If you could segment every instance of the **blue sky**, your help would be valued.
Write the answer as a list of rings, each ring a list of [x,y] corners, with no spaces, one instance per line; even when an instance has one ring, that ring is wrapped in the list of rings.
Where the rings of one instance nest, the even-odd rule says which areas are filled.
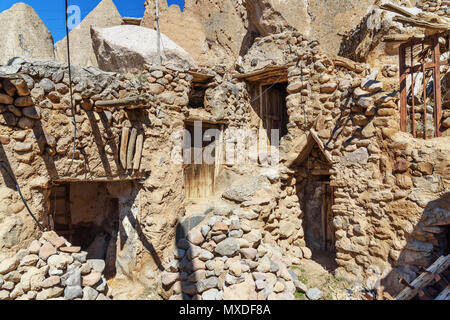
[[[12,0],[0,0],[0,12],[8,9],[16,3],[21,2],[28,4],[33,8],[44,22],[52,34],[55,43],[60,40],[65,36],[65,0],[24,0],[20,1]],[[145,11],[144,4],[145,0],[113,0],[121,15],[129,17],[142,17]],[[68,0],[69,5],[78,5],[81,10],[81,19],[84,19],[102,0]],[[167,0],[168,5],[177,4],[183,9],[184,5],[184,0]]]

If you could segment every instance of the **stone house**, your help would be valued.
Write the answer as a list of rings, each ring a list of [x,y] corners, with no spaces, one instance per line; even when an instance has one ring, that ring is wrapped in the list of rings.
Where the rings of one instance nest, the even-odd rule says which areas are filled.
[[[293,30],[257,39],[244,57],[236,63],[236,71],[190,70],[169,63],[163,66],[144,65],[141,70],[126,76],[92,67],[73,67],[73,111],[69,90],[68,64],[17,57],[1,69],[0,118],[0,160],[2,164],[0,184],[0,259],[5,259],[38,238],[41,233],[18,194],[15,182],[19,185],[25,201],[42,226],[63,236],[93,257],[105,260],[109,281],[155,283],[164,299],[184,293],[184,298],[192,298],[202,293],[199,288],[183,287],[177,291],[172,284],[184,282],[175,276],[173,281],[160,280],[162,274],[182,272],[181,266],[173,265],[180,249],[180,240],[186,237],[193,244],[213,253],[220,241],[206,245],[206,239],[193,237],[211,216],[238,217],[247,227],[235,237],[245,239],[249,249],[258,249],[257,263],[265,259],[260,244],[276,245],[287,266],[294,265],[301,259],[314,259],[316,252],[325,252],[337,263],[336,275],[374,289],[382,285],[390,292],[398,292],[398,278],[414,279],[420,267],[426,267],[440,256],[448,254],[450,159],[449,129],[443,127],[441,137],[426,140],[413,138],[409,133],[399,131],[399,95],[395,92],[385,92],[376,72],[367,65],[324,54],[318,42]],[[209,286],[227,297],[234,286],[220,286],[218,281]],[[295,291],[287,285],[276,294],[292,297]],[[200,144],[186,138],[186,132],[203,136]],[[204,156],[206,150],[213,159],[208,163],[194,161]],[[240,258],[248,261],[248,250],[241,253]],[[226,277],[226,271],[206,278]],[[255,294],[264,291],[253,284]],[[241,298],[269,296],[250,294]]]

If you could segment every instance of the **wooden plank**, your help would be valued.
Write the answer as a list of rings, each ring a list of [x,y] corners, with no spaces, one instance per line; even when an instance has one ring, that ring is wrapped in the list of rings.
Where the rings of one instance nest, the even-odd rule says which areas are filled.
[[[331,175],[331,173],[329,169],[314,169],[310,171],[311,173],[311,175],[319,176],[323,175],[327,176]]]
[[[424,122],[424,138],[426,141],[427,137],[427,98],[426,85],[427,87],[426,78],[426,70],[424,65],[425,61],[425,57],[423,54],[422,63],[423,83],[423,98],[424,108],[423,112]],[[422,41],[422,53],[424,50],[424,44]]]
[[[133,170],[138,171],[140,166],[142,156],[143,144],[144,139],[144,135],[142,133],[138,135],[136,142],[136,150],[133,159]]]
[[[128,140],[130,133],[130,128],[126,127],[123,127],[122,130],[121,140],[120,153],[119,157],[120,159],[121,164],[124,170],[128,169],[127,168],[127,160],[126,162],[127,152]]]
[[[412,129],[413,137],[416,138],[415,121],[416,123],[415,116],[415,93],[414,88],[415,90],[414,72],[412,72],[411,75],[411,87],[412,107],[411,119],[412,123]],[[415,64],[414,63],[414,59],[413,50],[414,45],[412,43],[411,45],[411,65]],[[426,105],[425,108],[423,109],[426,109]]]
[[[128,144],[127,151],[127,169],[129,170],[133,168],[133,159],[135,151],[136,142],[137,136],[137,130],[136,128],[132,128],[131,133]]]
[[[435,65],[434,72],[434,93],[435,107],[434,111],[435,123],[435,136],[440,138],[441,134],[440,130],[441,124],[441,119],[442,115],[441,112],[442,108],[441,85],[440,68],[439,64],[440,58],[440,53],[439,38],[435,36],[433,44],[434,45],[433,52],[433,61]]]
[[[409,300],[415,297],[418,293],[419,289],[420,289],[426,286],[434,280],[433,274],[442,272],[447,269],[450,265],[450,255],[442,256],[433,263],[430,267],[426,269],[429,272],[425,272],[418,276],[415,280],[411,282],[410,287],[407,287],[398,294],[395,298],[397,300]]]
[[[433,300],[450,300],[450,286],[448,286]]]

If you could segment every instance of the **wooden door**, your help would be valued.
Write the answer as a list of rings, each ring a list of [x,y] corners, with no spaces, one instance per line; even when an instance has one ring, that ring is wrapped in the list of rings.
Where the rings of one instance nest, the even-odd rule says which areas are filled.
[[[329,182],[323,182],[322,185],[322,246],[323,250],[331,252],[335,252],[335,231],[333,221],[333,215],[331,207],[332,207],[334,200],[334,187],[330,186]]]
[[[200,146],[196,147],[194,144],[194,125],[186,125],[186,131],[190,133],[191,139],[185,139],[185,144],[184,151],[191,159],[190,163],[185,163],[184,168],[185,194],[187,199],[200,199],[207,198],[213,195],[214,191],[215,164],[216,150],[216,140],[214,137],[212,141],[202,141],[201,148]],[[205,162],[203,158],[203,154],[209,151],[214,160],[211,164]],[[208,125],[206,128],[204,123],[202,129],[202,136],[204,136],[206,130],[215,126]],[[209,149],[205,150],[206,146]]]
[[[270,143],[273,144],[272,137],[272,129],[278,129],[280,138],[287,133],[287,125],[288,119],[286,107],[286,84],[281,83],[279,84],[274,84],[263,86],[261,88],[261,116],[263,127],[266,129],[268,137]]]

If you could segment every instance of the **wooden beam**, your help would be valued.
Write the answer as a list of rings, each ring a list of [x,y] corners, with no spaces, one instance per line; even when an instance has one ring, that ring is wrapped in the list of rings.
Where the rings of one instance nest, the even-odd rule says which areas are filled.
[[[434,280],[434,273],[440,273],[447,269],[450,265],[450,255],[442,256],[433,263],[430,267],[426,269],[429,272],[425,272],[418,276],[415,280],[411,282],[410,287],[407,287],[400,292],[395,298],[397,300],[409,300],[413,298],[418,294],[419,290],[423,288],[429,284]]]
[[[127,168],[127,160],[126,162],[127,153],[128,141],[130,133],[130,128],[126,127],[123,127],[122,130],[121,140],[120,153],[119,157],[120,159],[121,164],[124,170],[128,169]]]
[[[433,62],[435,66],[434,69],[434,96],[435,106],[434,110],[435,130],[435,136],[440,138],[441,134],[440,129],[441,125],[442,109],[441,89],[440,56],[440,52],[439,39],[436,35],[433,40]],[[423,107],[426,108],[426,106]],[[423,120],[426,121],[426,119]]]
[[[450,300],[450,286],[448,286],[433,300]]]
[[[400,79],[400,129],[403,133],[407,131],[407,97],[406,82],[405,59],[406,53],[405,46],[406,45],[402,44],[399,49],[399,57]]]
[[[127,151],[127,169],[132,169],[133,167],[133,160],[135,149],[137,134],[137,130],[136,128],[132,128],[131,133],[128,144]]]
[[[129,97],[121,99],[111,100],[101,100],[95,101],[95,106],[100,108],[117,107],[121,107],[133,105],[138,105],[145,104],[147,101],[144,97],[140,96],[132,96],[134,97]]]
[[[136,142],[136,148],[135,153],[133,159],[133,170],[138,171],[140,166],[142,154],[143,146],[144,136],[142,133],[138,135]]]

